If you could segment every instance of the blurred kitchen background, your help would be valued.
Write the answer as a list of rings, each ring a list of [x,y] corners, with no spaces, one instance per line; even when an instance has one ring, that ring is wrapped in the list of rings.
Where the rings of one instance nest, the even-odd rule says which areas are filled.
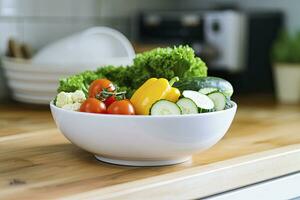
[[[209,69],[209,74],[225,78],[232,82],[236,90],[236,95],[267,95],[273,97],[277,96],[282,103],[298,103],[300,99],[300,68],[297,55],[291,58],[273,49],[275,40],[284,32],[286,44],[298,40],[285,35],[296,35],[300,27],[300,0],[294,0],[285,1],[279,0],[150,0],[20,0],[0,0],[0,51],[2,60],[8,61],[8,66],[20,63],[20,59],[8,60],[4,57],[20,57],[29,58],[45,46],[70,35],[95,26],[105,26],[113,28],[124,34],[132,44],[136,53],[142,52],[158,46],[168,46],[178,44],[188,44],[192,46],[200,57],[207,62]],[[22,77],[17,71],[21,66],[12,66],[6,77],[4,71],[5,62],[0,69],[0,100],[6,100],[12,97],[14,86],[8,87],[8,79]],[[278,42],[279,49],[288,49],[287,45]],[[23,53],[13,52],[21,46]],[[17,99],[26,100],[25,96],[13,97]],[[271,57],[272,51],[275,51],[275,57]],[[23,88],[23,92],[31,88]]]

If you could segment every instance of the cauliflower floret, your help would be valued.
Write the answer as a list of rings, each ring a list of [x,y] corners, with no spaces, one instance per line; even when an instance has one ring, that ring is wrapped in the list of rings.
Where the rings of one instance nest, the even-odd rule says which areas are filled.
[[[64,105],[62,108],[67,110],[78,111],[80,109],[81,103],[76,102],[78,103],[68,104]]]
[[[67,104],[71,104],[73,103],[72,96],[70,93],[61,92],[57,95],[56,100],[56,106],[61,108],[65,105]]]
[[[56,106],[64,109],[69,110],[77,111],[79,110],[81,105],[86,99],[84,92],[80,90],[78,90],[72,93],[61,92],[57,95],[56,100]]]
[[[84,92],[80,90],[76,90],[74,93],[70,93],[72,94],[72,99],[74,103],[81,103],[85,101],[86,99]]]

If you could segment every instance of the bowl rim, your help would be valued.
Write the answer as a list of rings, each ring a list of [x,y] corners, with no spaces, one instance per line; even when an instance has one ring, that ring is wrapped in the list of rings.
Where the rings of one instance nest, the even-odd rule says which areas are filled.
[[[73,113],[76,115],[101,117],[118,118],[136,118],[143,119],[145,118],[150,119],[165,118],[163,119],[170,118],[187,118],[199,116],[205,116],[223,113],[232,111],[237,109],[237,103],[231,100],[230,102],[231,102],[233,106],[231,108],[224,110],[211,112],[194,114],[182,115],[138,115],[130,115],[110,114],[102,114],[92,113],[82,112],[67,110],[60,108],[55,105],[54,106],[53,99],[50,103],[50,108],[53,109],[57,110],[60,112]]]

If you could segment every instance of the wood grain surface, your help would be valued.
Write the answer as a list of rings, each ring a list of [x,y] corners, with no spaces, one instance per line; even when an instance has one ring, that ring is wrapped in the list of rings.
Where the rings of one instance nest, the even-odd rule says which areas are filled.
[[[227,135],[214,147],[202,153],[194,155],[191,161],[178,165],[162,167],[125,167],[103,163],[94,159],[93,155],[84,151],[73,145],[60,134],[53,121],[48,107],[38,107],[14,103],[0,105],[0,199],[53,199],[57,198],[76,199],[147,199],[166,198],[164,199],[191,198],[207,196],[213,194],[300,170],[300,105],[290,106],[278,105],[269,101],[254,101],[240,101],[237,115]]]

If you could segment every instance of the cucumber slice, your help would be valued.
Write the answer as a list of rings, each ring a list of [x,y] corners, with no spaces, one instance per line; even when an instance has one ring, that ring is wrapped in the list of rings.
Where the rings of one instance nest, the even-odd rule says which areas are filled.
[[[180,107],[182,114],[197,114],[198,112],[198,108],[194,101],[189,98],[182,98],[180,99],[175,103]]]
[[[216,111],[224,110],[227,102],[226,97],[223,93],[219,92],[215,92],[208,95],[208,96],[214,103],[215,107],[214,107]]]
[[[217,88],[220,92],[224,93],[225,96],[229,98],[232,96],[233,92],[233,88],[231,84],[227,81],[221,78],[213,77],[189,77],[187,78],[182,78],[177,82],[174,83],[173,87],[177,88],[182,92],[185,90],[189,90],[198,91],[202,88]]]
[[[219,89],[210,87],[208,88],[202,88],[198,91],[201,93],[207,95],[211,93],[219,91],[217,90]]]
[[[150,110],[150,115],[181,115],[181,111],[178,105],[170,101],[166,100],[160,100],[156,102],[155,102],[152,106]]]
[[[214,102],[207,96],[199,92],[190,90],[184,90],[182,94],[184,97],[189,98],[193,101],[194,101],[197,106],[198,107],[202,110],[209,110],[214,108]]]

